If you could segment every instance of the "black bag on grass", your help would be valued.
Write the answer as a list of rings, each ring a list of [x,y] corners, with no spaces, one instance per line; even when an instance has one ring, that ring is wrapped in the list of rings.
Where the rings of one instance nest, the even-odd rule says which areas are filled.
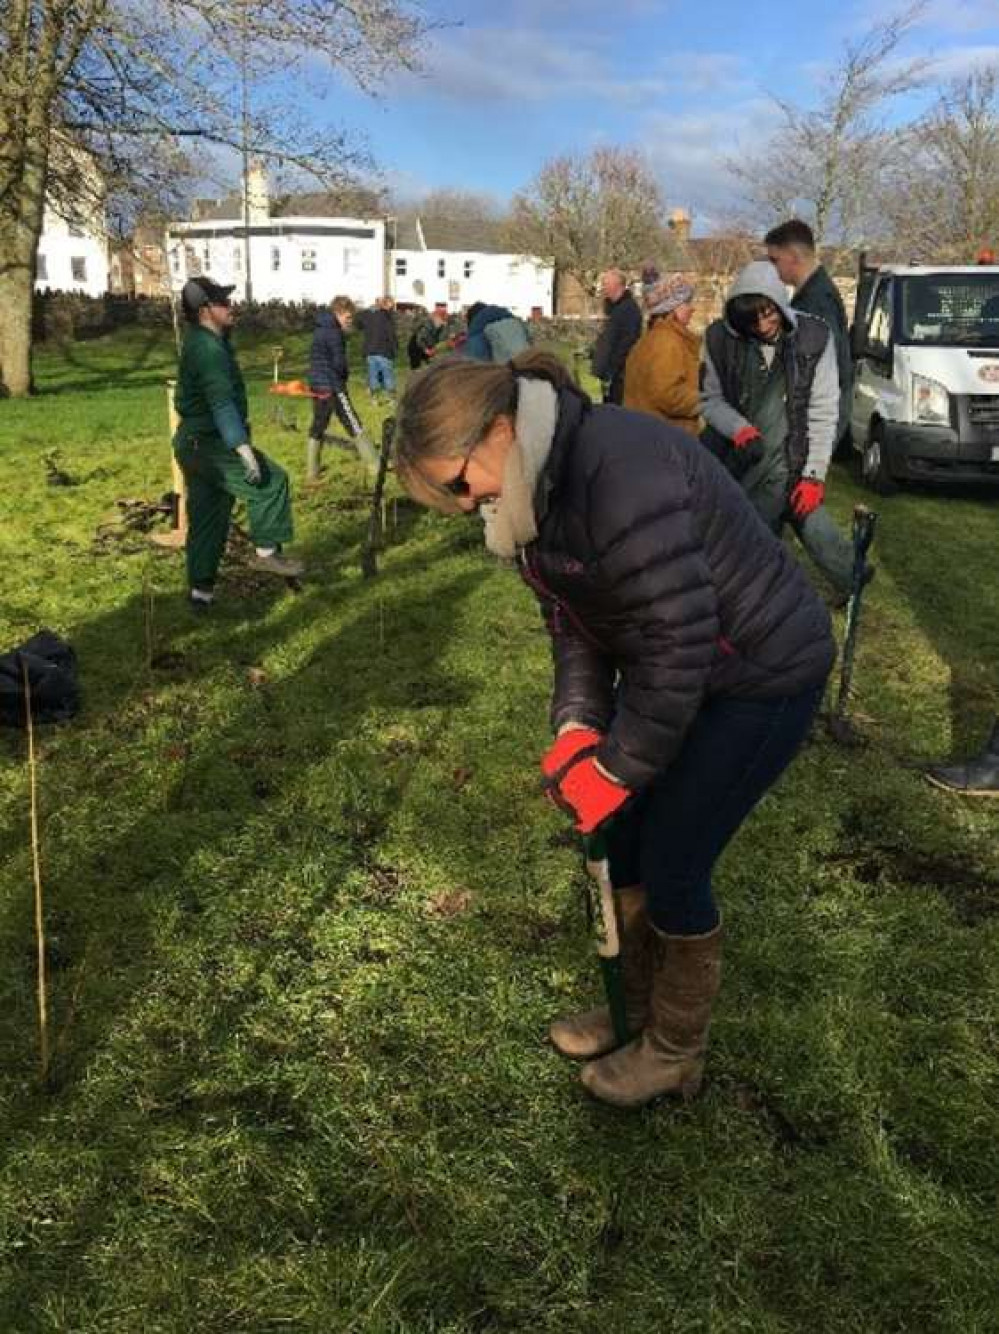
[[[24,670],[26,665],[31,698],[33,720],[38,723],[57,722],[69,719],[79,711],[80,703],[76,654],[67,642],[51,631],[42,630],[23,644],[0,656],[0,725],[22,727],[26,725]]]

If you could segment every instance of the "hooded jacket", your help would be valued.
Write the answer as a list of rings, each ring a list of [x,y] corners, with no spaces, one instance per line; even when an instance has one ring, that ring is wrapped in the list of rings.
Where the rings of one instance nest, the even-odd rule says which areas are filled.
[[[839,410],[839,374],[834,343],[828,326],[821,320],[794,309],[773,265],[768,261],[755,261],[740,271],[729,292],[725,307],[739,295],[764,295],[777,306],[784,318],[784,329],[775,347],[782,360],[786,378],[788,433],[785,448],[791,481],[801,477],[824,481],[837,437]],[[741,429],[755,424],[744,414],[747,379],[744,367],[753,342],[739,335],[726,318],[714,322],[706,332],[701,374],[700,410],[709,427],[730,442]]]
[[[608,771],[633,790],[644,787],[673,760],[704,699],[718,694],[766,698],[797,694],[824,681],[835,655],[827,611],[787,548],[771,534],[737,484],[696,440],[652,417],[611,406],[593,406],[578,389],[560,390],[555,438],[534,496],[539,536],[520,553],[521,573],[538,595],[552,640],[555,671],[552,718],[555,727],[573,719],[607,733],[597,756]]]
[[[529,346],[530,340],[523,322],[512,314],[509,309],[492,305],[485,305],[468,324],[468,336],[464,344],[464,355],[473,359],[498,363],[506,362]]]
[[[309,378],[311,387],[315,390],[340,391],[346,387],[349,371],[345,335],[339,322],[331,311],[321,309],[316,316],[311,350]]]

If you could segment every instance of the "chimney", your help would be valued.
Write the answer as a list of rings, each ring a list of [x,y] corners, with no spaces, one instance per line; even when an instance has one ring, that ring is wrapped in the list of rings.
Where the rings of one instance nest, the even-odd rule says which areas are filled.
[[[669,213],[668,227],[674,234],[678,242],[685,244],[690,238],[692,224],[690,212],[682,208],[675,208]]]
[[[269,208],[268,185],[266,170],[260,162],[251,164],[248,170],[246,183],[249,220],[250,225],[265,223],[269,220]]]

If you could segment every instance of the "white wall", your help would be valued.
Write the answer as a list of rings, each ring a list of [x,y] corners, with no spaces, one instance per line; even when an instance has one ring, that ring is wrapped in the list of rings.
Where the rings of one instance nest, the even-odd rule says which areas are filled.
[[[430,307],[441,302],[453,313],[477,301],[506,306],[516,315],[527,318],[537,306],[545,317],[553,314],[554,271],[551,266],[510,254],[403,250],[389,251],[389,293],[398,302],[415,303]],[[406,273],[397,272],[403,264]]]
[[[81,292],[91,296],[103,296],[109,289],[109,268],[107,240],[101,233],[99,224],[93,220],[72,225],[46,208],[38,251],[38,269],[35,285],[37,291],[47,288]],[[75,230],[80,231],[81,235],[70,234]],[[76,261],[76,273],[74,277],[74,261]]]
[[[251,277],[254,300],[309,301],[326,305],[337,295],[347,295],[360,305],[368,305],[384,293],[384,223],[380,221],[337,218],[281,218],[251,228]],[[170,228],[169,266],[173,290],[179,290],[186,278],[201,272],[224,284],[236,284],[236,298],[245,298],[245,240],[235,223],[177,224]],[[201,268],[189,263],[184,247],[192,248]]]

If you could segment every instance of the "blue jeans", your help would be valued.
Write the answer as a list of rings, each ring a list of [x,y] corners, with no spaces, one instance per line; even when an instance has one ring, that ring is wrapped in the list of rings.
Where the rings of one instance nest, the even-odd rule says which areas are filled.
[[[804,742],[823,695],[821,685],[791,697],[757,699],[723,696],[706,699],[673,763],[612,821],[606,833],[611,880],[616,887],[643,884],[647,890],[650,919],[659,930],[676,936],[708,933],[718,925],[719,915],[712,891],[713,865],[748,814],[780,776]]]
[[[396,386],[394,364],[388,357],[380,355],[369,355],[367,359],[369,388],[372,394],[381,389],[394,394]]]

